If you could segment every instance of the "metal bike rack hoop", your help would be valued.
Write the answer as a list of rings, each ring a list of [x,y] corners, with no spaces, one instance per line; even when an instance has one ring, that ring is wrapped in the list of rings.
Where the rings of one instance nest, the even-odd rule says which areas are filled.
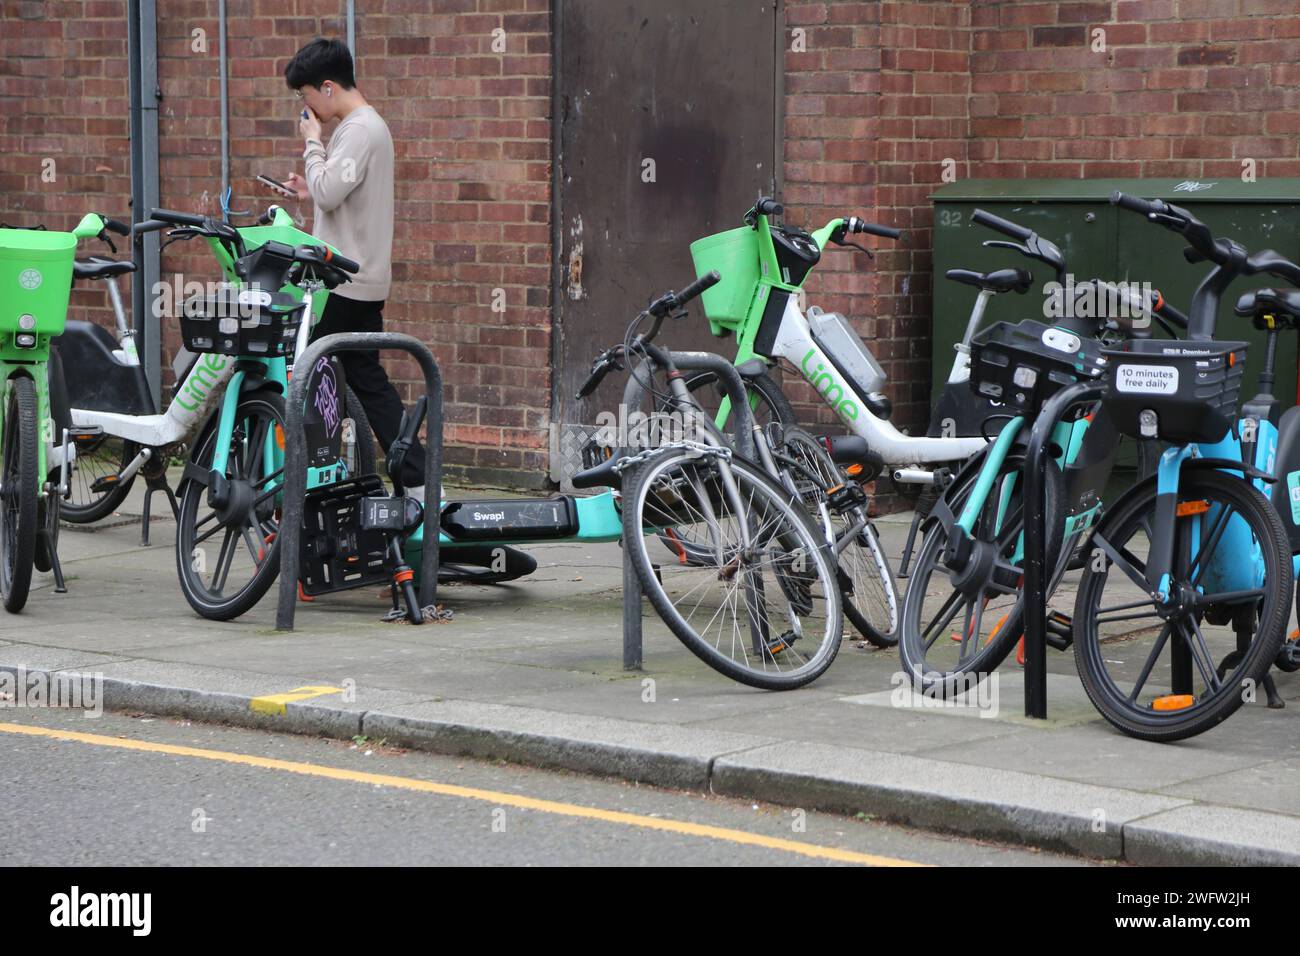
[[[1100,400],[1104,388],[1097,382],[1081,382],[1063,389],[1045,402],[1034,421],[1026,451],[1025,467],[1024,580],[1023,590],[1024,612],[1024,654],[1025,716],[1044,720],[1047,715],[1046,662],[1046,613],[1048,574],[1046,563],[1046,472],[1050,439],[1057,422],[1071,405]]]
[[[276,629],[287,631],[293,630],[298,592],[300,545],[306,487],[308,457],[303,419],[306,386],[310,376],[307,372],[322,358],[343,351],[391,349],[405,351],[414,356],[423,371],[428,399],[425,451],[425,488],[437,500],[440,495],[442,458],[443,392],[440,368],[429,349],[416,338],[398,333],[379,332],[375,333],[338,333],[325,336],[312,343],[294,362],[301,373],[292,377],[286,402],[284,492],[280,534],[281,554]],[[435,603],[439,557],[439,503],[424,510],[422,555],[419,583],[419,597],[422,607]],[[372,436],[358,436],[359,442]]]
[[[660,364],[667,356],[679,370],[703,370],[716,372],[741,422],[736,434],[738,452],[747,457],[755,457],[751,428],[754,422],[743,379],[732,363],[714,353],[667,351],[652,345],[646,348]],[[623,541],[623,670],[641,670],[643,661],[642,612],[643,590],[627,552],[627,543]],[[645,393],[644,384],[634,367],[625,388],[624,403],[627,408],[639,408]]]

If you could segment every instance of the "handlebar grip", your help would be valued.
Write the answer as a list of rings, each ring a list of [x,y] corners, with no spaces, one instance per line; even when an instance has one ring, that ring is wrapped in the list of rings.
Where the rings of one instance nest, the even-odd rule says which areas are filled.
[[[712,270],[675,295],[676,306],[682,306],[719,282],[721,277],[717,270]]]
[[[1142,215],[1151,215],[1161,212],[1163,204],[1158,205],[1150,201],[1117,190],[1112,193],[1110,200],[1111,204]]]
[[[902,236],[902,231],[897,229],[881,225],[869,223],[855,217],[851,220],[853,224],[852,233],[863,233],[896,240]]]
[[[1031,238],[1034,234],[1032,230],[1027,229],[1009,221],[980,209],[976,209],[970,218],[973,223],[985,226],[1023,242]]]
[[[164,229],[170,228],[175,224],[155,219],[148,219],[135,224],[131,229],[132,235],[139,235],[145,233],[158,231]]]
[[[1183,256],[1186,262],[1195,265],[1206,261],[1207,257],[1195,248],[1188,246],[1183,249]]]
[[[101,220],[107,230],[115,233],[121,236],[129,236],[131,232],[130,226],[116,219],[101,216]]]
[[[757,212],[762,215],[772,215],[781,216],[784,212],[783,205],[773,199],[766,197],[762,197],[755,206]]]
[[[320,262],[327,265],[332,266],[350,274],[356,274],[360,269],[360,264],[349,258],[334,252],[328,246],[319,245],[304,247],[315,252]]]
[[[150,218],[181,225],[201,226],[205,225],[205,217],[198,215],[164,209],[151,209]]]

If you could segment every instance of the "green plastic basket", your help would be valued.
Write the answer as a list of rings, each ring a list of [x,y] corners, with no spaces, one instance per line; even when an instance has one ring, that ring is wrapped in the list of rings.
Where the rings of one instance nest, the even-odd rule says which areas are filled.
[[[6,350],[14,345],[14,336],[19,333],[35,333],[39,338],[37,350],[46,347],[49,337],[60,335],[64,330],[71,287],[77,239],[72,233],[21,229],[0,229],[0,347]]]
[[[713,334],[719,335],[738,330],[742,325],[748,312],[759,282],[760,264],[757,233],[750,227],[744,226],[699,239],[689,246],[697,274],[701,277],[713,269],[719,273],[721,281],[703,293],[702,300]]]

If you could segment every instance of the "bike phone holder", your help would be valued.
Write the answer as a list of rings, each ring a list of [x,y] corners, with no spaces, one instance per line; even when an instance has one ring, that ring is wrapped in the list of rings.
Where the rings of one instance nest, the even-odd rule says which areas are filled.
[[[309,455],[304,418],[307,385],[311,377],[308,373],[321,359],[339,352],[388,349],[404,351],[414,356],[423,371],[429,423],[425,448],[425,487],[437,498],[441,487],[442,463],[443,391],[441,371],[429,348],[413,337],[396,333],[381,332],[375,333],[341,333],[324,336],[309,345],[293,364],[303,372],[292,377],[286,399],[284,493],[280,532],[280,569],[276,629],[292,631],[298,596],[300,555]],[[435,605],[439,556],[438,506],[424,508],[423,542],[418,595],[421,606]],[[359,436],[358,440],[369,440],[371,436]]]

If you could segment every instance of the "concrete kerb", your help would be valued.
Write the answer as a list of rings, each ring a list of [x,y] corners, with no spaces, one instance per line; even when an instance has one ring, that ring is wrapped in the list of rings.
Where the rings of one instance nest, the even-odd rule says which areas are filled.
[[[1300,865],[1300,819],[1280,814],[1203,804],[1184,798],[1097,786],[1030,774],[850,748],[776,741],[740,734],[548,712],[530,708],[462,701],[430,701],[403,707],[404,714],[341,708],[313,702],[287,702],[281,715],[254,712],[252,696],[103,677],[102,700],[105,709],[201,720],[271,731],[350,739],[359,734],[445,755],[495,759],[792,806],[869,816],[915,827],[1144,864],[1183,865]],[[49,678],[85,673],[77,669],[44,670],[22,666],[21,671]],[[19,666],[0,664],[0,671],[17,673]]]

